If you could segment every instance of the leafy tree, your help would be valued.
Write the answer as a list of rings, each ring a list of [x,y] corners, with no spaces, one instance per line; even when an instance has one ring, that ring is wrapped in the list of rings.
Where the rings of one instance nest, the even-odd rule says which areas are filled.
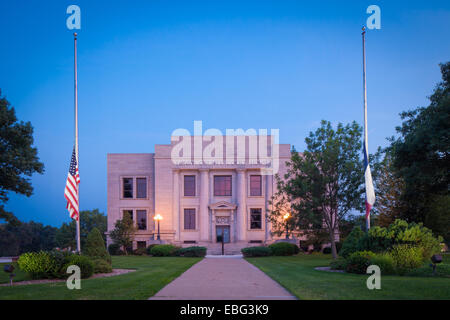
[[[101,234],[105,242],[106,240],[105,233],[107,229],[107,219],[105,215],[97,209],[92,210],[84,210],[80,212],[80,226],[81,230],[80,235],[81,248],[85,248],[87,236],[93,228],[97,228]],[[61,227],[56,234],[56,238],[58,246],[62,248],[76,248],[76,220],[72,220],[68,223],[63,223]]]
[[[363,178],[363,165],[361,159],[361,138],[362,128],[355,122],[345,125],[339,123],[335,131],[332,127],[331,123],[323,120],[320,127],[315,132],[311,132],[305,140],[307,147],[303,154],[293,151],[291,159],[287,164],[287,172],[282,179],[276,175],[278,191],[272,200],[273,204],[284,198],[291,203],[291,220],[295,227],[301,230],[306,230],[321,226],[327,230],[331,244],[333,258],[337,257],[335,241],[340,221],[348,214],[351,209],[357,208],[362,210]],[[275,205],[270,216],[277,216],[281,214]]]
[[[33,190],[29,177],[34,173],[38,173],[42,174],[44,171],[44,165],[39,161],[36,148],[32,146],[34,141],[33,136],[33,128],[30,122],[19,122],[16,116],[14,109],[6,98],[2,97],[0,89],[0,218],[13,223],[17,223],[18,221],[14,214],[5,210],[4,205],[9,200],[8,193],[10,191],[24,195],[28,197],[32,194]]]
[[[136,232],[136,228],[131,217],[129,215],[125,215],[122,219],[117,220],[115,224],[115,228],[111,231],[110,236],[114,243],[120,245],[125,253],[128,254],[127,249],[132,246],[133,237],[135,232]]]
[[[6,223],[0,225],[0,256],[15,256],[25,252],[36,252],[42,250],[50,250],[56,247],[55,236],[57,228],[50,226],[45,226],[42,224],[31,221],[29,222],[20,222],[16,221],[16,223]]]
[[[450,184],[450,131],[449,127],[450,121],[450,62],[440,65],[443,81],[437,85],[433,93],[429,98],[430,102],[428,108],[420,107],[414,110],[401,113],[402,125],[396,129],[400,136],[392,141],[393,164],[406,185],[402,193],[402,199],[407,206],[400,216],[408,221],[423,222],[435,231],[442,235],[450,229],[450,212],[447,207],[445,217],[439,217],[441,224],[434,220],[433,207],[439,199],[445,201],[445,196],[449,196]]]

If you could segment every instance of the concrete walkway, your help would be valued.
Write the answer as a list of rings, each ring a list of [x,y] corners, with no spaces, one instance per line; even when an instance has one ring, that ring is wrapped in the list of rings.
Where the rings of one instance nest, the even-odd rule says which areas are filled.
[[[296,298],[281,286],[257,268],[238,256],[233,258],[205,258],[182,274],[181,276],[170,283],[161,290],[149,300],[166,300],[168,299],[179,300],[275,300],[286,299],[291,300]]]

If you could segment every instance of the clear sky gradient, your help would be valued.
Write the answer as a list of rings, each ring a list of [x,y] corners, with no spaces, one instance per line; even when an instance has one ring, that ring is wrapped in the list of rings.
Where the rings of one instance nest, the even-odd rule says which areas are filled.
[[[15,108],[19,120],[30,121],[35,129],[35,144],[45,165],[45,174],[32,176],[34,193],[30,198],[13,194],[6,208],[24,221],[33,220],[57,226],[70,220],[63,194],[73,143],[73,32],[66,28],[66,7],[72,3],[81,6],[81,29],[78,33],[81,209],[98,208],[106,213],[106,153],[139,152],[154,152],[154,144],[169,144],[171,132],[179,127],[193,130],[193,120],[202,120],[204,129],[217,128],[225,132],[226,128],[280,129],[280,142],[294,144],[299,151],[305,147],[304,138],[319,125],[321,119],[346,123],[355,120],[362,124],[362,63],[361,30],[367,19],[366,8],[373,3],[381,7],[381,30],[367,30],[367,73],[369,121],[369,152],[387,144],[385,138],[394,134],[401,111],[427,105],[427,98],[440,78],[438,64],[450,59],[450,1],[149,1],[0,1],[0,89]]]

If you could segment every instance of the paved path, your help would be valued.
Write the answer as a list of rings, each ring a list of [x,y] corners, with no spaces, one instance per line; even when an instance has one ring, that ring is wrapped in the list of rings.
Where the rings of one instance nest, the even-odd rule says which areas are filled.
[[[297,299],[294,296],[260,270],[242,258],[205,258],[189,269],[178,278],[167,285],[149,300],[164,300],[168,299],[181,300],[252,300],[266,299],[264,300]]]

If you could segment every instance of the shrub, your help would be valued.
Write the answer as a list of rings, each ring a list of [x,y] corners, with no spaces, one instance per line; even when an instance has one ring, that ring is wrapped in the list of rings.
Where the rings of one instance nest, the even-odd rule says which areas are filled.
[[[370,265],[376,265],[380,267],[381,273],[386,275],[395,273],[394,265],[394,261],[391,255],[387,253],[383,253],[381,254],[377,254],[370,258]]]
[[[181,248],[176,251],[176,255],[180,256],[189,257],[203,257],[206,255],[207,249],[206,247],[197,246],[193,246],[191,247]]]
[[[17,262],[20,269],[28,273],[33,279],[46,278],[51,277],[58,269],[58,265],[56,261],[48,252],[41,251],[39,252],[31,252],[22,254],[19,258]]]
[[[179,248],[175,246],[170,244],[162,244],[158,245],[155,245],[150,251],[152,256],[174,256],[176,252],[178,249]]]
[[[343,243],[342,246],[341,250],[338,252],[340,256],[346,258],[351,254],[358,251],[359,249],[359,243],[360,239],[364,236],[364,233],[358,225],[356,228],[355,226]]]
[[[259,246],[256,246],[252,247],[242,248],[241,251],[244,257],[255,257],[270,256],[272,253],[271,249],[269,247]]]
[[[147,248],[138,248],[134,250],[133,251],[133,255],[137,255],[139,256],[146,255],[147,253]]]
[[[369,251],[359,251],[351,254],[346,260],[347,264],[346,267],[346,271],[350,273],[365,274],[367,270],[367,268],[370,264],[370,259],[375,255],[373,252]]]
[[[400,274],[398,275],[403,275],[413,270],[422,266],[424,261],[423,258],[423,248],[409,245],[405,244],[400,245],[395,245],[390,252],[390,256],[392,257],[394,264],[395,273]]]
[[[94,263],[94,273],[111,273],[112,271],[112,267],[110,263],[103,259],[95,259],[91,261]]]
[[[123,251],[121,249],[119,244],[118,244],[113,243],[108,246],[108,251],[110,255],[122,255],[123,253]]]
[[[434,237],[431,230],[423,226],[423,224],[410,223],[409,225],[405,220],[396,219],[388,228],[380,227],[374,227],[370,229],[368,233],[361,237],[358,244],[358,250],[369,250],[375,252],[382,252],[391,250],[393,246],[401,244],[408,244],[414,246],[423,248],[423,259],[429,259],[434,254],[440,252],[440,246],[439,244],[442,239],[441,237]]]
[[[157,245],[155,244],[151,244],[145,249],[147,250],[147,254],[150,255],[151,255],[151,249],[155,246]]]
[[[347,265],[347,261],[343,258],[339,258],[334,260],[330,263],[331,270],[346,270]]]
[[[68,261],[63,268],[66,273],[67,268],[72,265],[76,265],[80,267],[81,273],[81,277],[82,279],[89,278],[94,272],[94,263],[87,256],[73,255],[69,257]]]
[[[267,247],[270,248],[272,255],[279,256],[285,256],[292,255],[299,251],[298,247],[294,244],[286,242],[279,242],[271,244]]]
[[[105,244],[102,236],[99,230],[95,226],[87,236],[86,246],[83,253],[92,259],[103,259],[109,263],[111,263],[111,257],[105,247]]]
[[[66,271],[63,267],[74,254],[68,251],[63,251],[53,250],[48,252],[48,253],[55,264],[55,267],[52,273],[49,277],[58,278],[64,278],[68,275],[66,275]]]
[[[324,253],[322,254],[331,254],[332,250],[332,248],[330,247],[325,247],[322,252]]]

